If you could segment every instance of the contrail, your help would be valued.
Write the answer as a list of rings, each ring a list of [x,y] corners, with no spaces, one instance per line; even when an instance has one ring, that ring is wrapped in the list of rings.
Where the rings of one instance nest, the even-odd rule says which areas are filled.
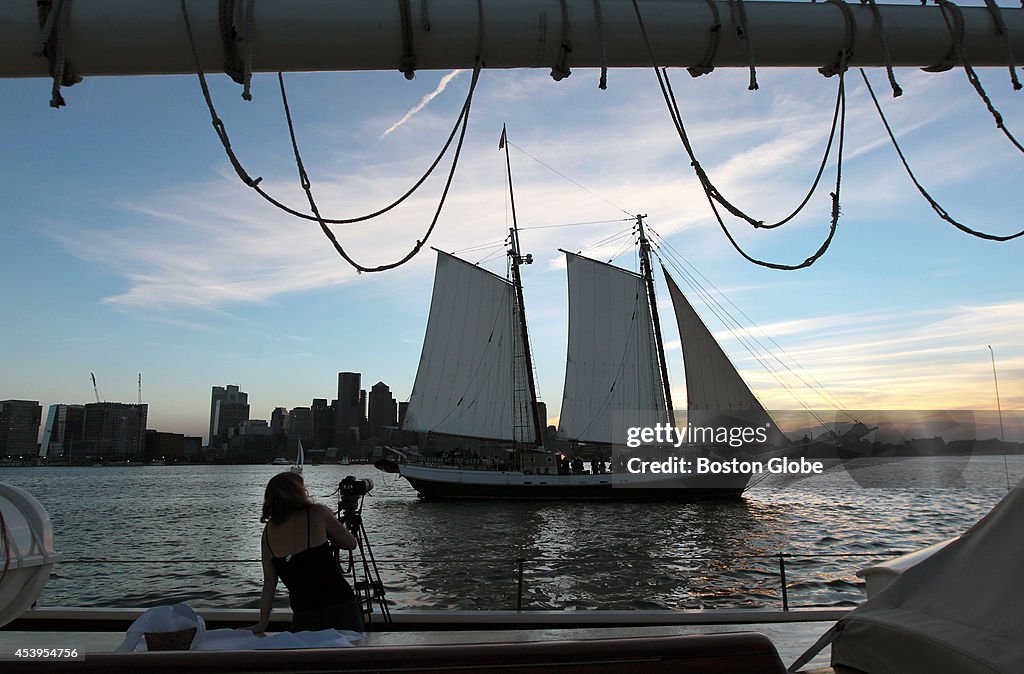
[[[446,74],[440,81],[437,87],[431,92],[423,97],[419,103],[412,108],[397,122],[390,127],[382,134],[381,138],[385,137],[408,121],[411,118],[425,107],[430,101],[443,92],[449,83],[456,77],[463,72],[462,68]]]

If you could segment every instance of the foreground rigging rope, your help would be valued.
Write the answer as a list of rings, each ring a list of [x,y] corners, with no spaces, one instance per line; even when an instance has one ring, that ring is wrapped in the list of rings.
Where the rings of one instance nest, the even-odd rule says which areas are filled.
[[[1019,151],[1024,152],[1024,147],[1005,126],[1002,116],[994,106],[984,89],[975,71],[968,60],[963,43],[965,28],[961,8],[949,0],[935,0],[936,4],[941,8],[942,14],[953,40],[952,53],[955,59],[961,63],[968,79],[994,119],[997,126],[1002,132]],[[1015,88],[1020,89],[1019,82],[1014,81]],[[1012,53],[1010,53],[1011,73],[1012,71]]]
[[[1000,242],[1012,240],[1024,235],[1024,229],[1013,234],[1003,236],[989,234],[975,230],[955,220],[929,193],[921,184],[910,167],[908,162],[883,111],[864,70],[860,69],[861,75],[867,87],[870,96],[898,156],[914,185],[936,213],[944,220],[963,232],[982,239]]]
[[[402,195],[390,204],[374,212],[351,218],[326,218],[321,215],[311,192],[311,186],[299,152],[285,92],[282,73],[278,73],[280,87],[293,148],[300,177],[300,182],[310,204],[312,215],[296,210],[279,201],[260,187],[261,177],[253,179],[248,173],[233,150],[224,124],[218,115],[198,55],[185,0],[181,0],[181,8],[200,85],[215,130],[229,160],[240,180],[271,204],[283,211],[299,218],[316,221],[341,257],[359,272],[380,272],[397,267],[414,257],[426,243],[436,224],[444,204],[457,167],[464,141],[473,97],[482,67],[483,23],[483,11],[482,0],[477,0],[478,12],[478,45],[471,83],[464,103],[449,136],[439,153],[423,175]],[[425,182],[447,152],[457,133],[459,137],[454,153],[450,170],[435,214],[422,239],[418,240],[410,252],[394,263],[372,267],[363,266],[352,259],[339,243],[327,224],[351,224],[366,221],[384,214],[401,204]]]
[[[836,232],[840,213],[840,193],[846,117],[845,76],[854,41],[856,28],[851,11],[842,0],[827,0],[839,6],[842,11],[846,25],[846,39],[835,64],[819,69],[824,76],[838,75],[837,102],[827,149],[818,173],[809,193],[795,211],[782,221],[768,225],[751,218],[727,201],[713,185],[697,159],[685,129],[666,69],[660,67],[648,37],[645,25],[637,1],[633,0],[633,5],[645,44],[652,61],[657,79],[677,133],[689,157],[717,221],[734,249],[745,259],[757,265],[769,268],[788,271],[809,267],[826,252]],[[816,252],[801,263],[793,265],[770,262],[755,258],[742,249],[726,226],[718,209],[716,201],[732,213],[758,228],[773,228],[785,223],[802,210],[815,190],[825,166],[837,128],[839,136],[837,159],[835,191],[831,194],[832,200],[831,219],[829,233]]]

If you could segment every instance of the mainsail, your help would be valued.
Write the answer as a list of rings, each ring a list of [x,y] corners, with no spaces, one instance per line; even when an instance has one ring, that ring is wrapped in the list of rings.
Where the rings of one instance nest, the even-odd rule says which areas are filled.
[[[652,320],[643,277],[630,271],[574,254],[566,251],[569,295],[569,328],[566,373],[558,435],[569,440],[603,443],[621,442],[626,426],[651,426],[668,420],[658,363]]]
[[[516,385],[517,355],[523,353],[521,333],[518,329],[514,286],[504,278],[438,250],[438,255],[428,324],[410,403],[403,425],[408,430],[479,438],[526,442],[534,441],[532,431],[525,437],[527,430],[517,419],[530,419],[530,400],[519,392],[524,387]]]

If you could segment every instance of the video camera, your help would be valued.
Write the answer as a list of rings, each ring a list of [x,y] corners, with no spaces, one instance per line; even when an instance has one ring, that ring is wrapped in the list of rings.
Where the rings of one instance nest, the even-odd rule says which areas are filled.
[[[339,509],[347,511],[354,510],[360,498],[370,492],[374,486],[372,480],[368,479],[359,479],[349,474],[338,484],[338,491]]]

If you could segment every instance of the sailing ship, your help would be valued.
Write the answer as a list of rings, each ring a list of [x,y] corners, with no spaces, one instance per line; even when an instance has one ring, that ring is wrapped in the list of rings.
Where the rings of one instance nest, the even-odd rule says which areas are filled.
[[[571,447],[565,454],[545,449],[545,421],[539,412],[519,267],[532,262],[532,256],[521,254],[513,197],[508,279],[438,249],[431,304],[419,367],[402,428],[427,439],[445,437],[506,443],[507,458],[485,465],[432,465],[417,452],[393,450],[400,462],[379,462],[380,469],[401,474],[425,498],[489,498],[634,499],[740,495],[753,477],[751,472],[708,473],[686,472],[654,473],[627,469],[626,430],[676,426],[655,291],[649,241],[641,214],[636,217],[641,273],[566,251],[569,297],[569,326],[566,374],[557,436]],[[689,422],[768,428],[773,441],[786,440],[667,271],[663,268],[683,346]],[[650,448],[660,458],[702,455],[709,460],[746,455],[749,449],[709,444]],[[589,472],[568,462],[569,454],[597,456]],[[604,458],[611,456],[613,465],[606,471]]]

